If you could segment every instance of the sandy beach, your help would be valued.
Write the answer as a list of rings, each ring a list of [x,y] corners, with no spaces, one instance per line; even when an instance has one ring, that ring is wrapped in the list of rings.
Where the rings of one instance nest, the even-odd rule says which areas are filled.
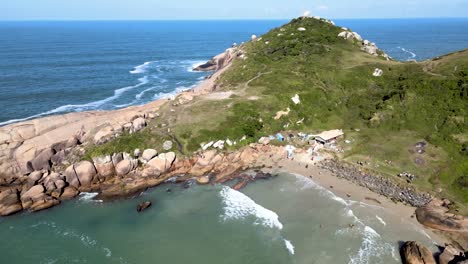
[[[348,203],[352,203],[357,202],[363,205],[383,208],[394,217],[385,220],[400,224],[413,224],[414,228],[424,233],[432,239],[435,244],[442,245],[449,242],[447,239],[435,233],[431,230],[425,227],[418,222],[415,216],[415,207],[410,205],[392,201],[387,197],[378,194],[364,187],[358,185],[345,179],[337,177],[334,173],[326,169],[319,167],[318,163],[305,158],[305,155],[298,155],[293,159],[287,159],[286,155],[276,154],[272,156],[266,156],[262,157],[257,161],[257,165],[265,166],[264,171],[272,173],[283,173],[291,175],[299,175],[309,179],[341,198]]]

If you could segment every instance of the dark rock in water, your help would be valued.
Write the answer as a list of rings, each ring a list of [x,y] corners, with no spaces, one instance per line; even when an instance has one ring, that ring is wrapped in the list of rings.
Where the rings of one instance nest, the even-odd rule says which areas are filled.
[[[431,251],[426,247],[418,242],[412,241],[408,241],[403,244],[400,251],[403,263],[406,264],[436,264],[436,263]]]
[[[137,212],[141,212],[145,210],[151,206],[153,204],[149,201],[147,201],[140,203],[137,207]]]
[[[169,188],[167,188],[166,191],[167,193],[171,193],[173,191]]]
[[[265,173],[260,171],[256,173],[254,178],[255,180],[260,179],[268,179],[272,177],[273,175],[269,173]]]

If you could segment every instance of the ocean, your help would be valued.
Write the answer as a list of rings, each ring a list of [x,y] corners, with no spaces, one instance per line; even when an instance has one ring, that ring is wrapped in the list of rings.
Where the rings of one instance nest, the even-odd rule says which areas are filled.
[[[249,40],[252,34],[260,35],[287,22],[286,20],[262,20],[258,21],[107,21],[67,22],[0,22],[0,125],[47,115],[79,111],[116,109],[131,105],[139,105],[192,87],[203,79],[207,73],[191,72],[193,66],[206,61],[235,43]],[[375,43],[392,57],[399,60],[422,60],[467,48],[468,38],[468,19],[395,19],[393,20],[335,20],[338,25],[350,28]]]
[[[275,178],[252,183],[240,192],[221,185],[209,186],[192,185],[188,190],[180,185],[169,183],[147,191],[137,198],[105,203],[91,199],[94,194],[83,194],[77,199],[45,211],[29,214],[22,214],[0,219],[0,236],[3,240],[0,263],[149,263],[264,264],[306,264],[345,263],[352,264],[401,263],[399,252],[400,241],[417,240],[436,250],[434,243],[422,229],[398,214],[378,206],[340,198],[309,179],[298,175],[281,174]],[[136,204],[147,200],[153,201],[153,206],[141,213],[136,213]]]

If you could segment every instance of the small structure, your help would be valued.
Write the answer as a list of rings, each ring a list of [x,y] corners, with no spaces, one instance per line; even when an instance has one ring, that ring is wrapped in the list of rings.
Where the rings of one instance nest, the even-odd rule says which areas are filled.
[[[325,131],[317,135],[315,135],[315,139],[318,143],[325,144],[330,143],[340,137],[344,135],[343,131],[340,129],[335,129],[337,130],[333,130]]]
[[[280,133],[278,133],[277,132],[276,137],[279,141],[284,141],[285,140],[284,136]]]

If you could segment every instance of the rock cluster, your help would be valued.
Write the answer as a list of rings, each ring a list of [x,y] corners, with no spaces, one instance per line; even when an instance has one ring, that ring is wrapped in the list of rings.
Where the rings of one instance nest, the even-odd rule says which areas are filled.
[[[424,206],[432,200],[432,196],[427,193],[421,193],[412,188],[399,184],[385,177],[373,175],[361,171],[355,167],[345,165],[333,160],[327,160],[319,164],[321,167],[329,170],[335,174],[338,178],[344,178],[361,186],[365,187],[374,192],[378,193],[391,199],[397,201],[409,204],[416,207]]]
[[[390,57],[376,46],[376,44],[367,40],[364,40],[358,33],[354,32],[351,31],[346,28],[342,28],[343,31],[338,34],[338,37],[344,38],[345,40],[352,41],[359,44],[361,46],[361,50],[365,52],[374,56],[379,56],[379,55],[387,59],[388,60],[390,60]]]

